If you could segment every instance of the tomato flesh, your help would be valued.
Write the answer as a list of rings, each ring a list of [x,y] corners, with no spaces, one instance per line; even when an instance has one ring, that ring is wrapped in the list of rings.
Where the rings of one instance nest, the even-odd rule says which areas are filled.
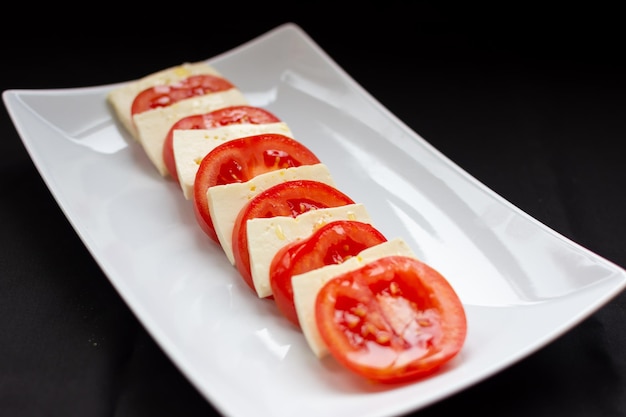
[[[236,267],[244,280],[253,291],[254,286],[251,274],[246,227],[246,221],[255,218],[268,218],[278,216],[287,216],[296,217],[301,214],[316,209],[336,207],[355,203],[351,198],[334,187],[322,182],[311,180],[294,180],[277,184],[256,195],[242,208],[235,221],[232,234],[232,247]]]
[[[463,305],[448,281],[436,270],[414,258],[399,256],[389,256],[372,262],[355,271],[346,273],[327,282],[319,292],[316,301],[315,317],[320,334],[332,356],[347,368],[368,379],[385,383],[394,383],[411,381],[433,373],[455,356],[460,350],[466,338],[467,323]]]
[[[243,105],[238,105],[218,109],[208,113],[187,116],[179,120],[170,128],[164,142],[163,149],[163,157],[165,165],[169,173],[176,182],[178,180],[173,148],[173,134],[174,130],[210,129],[235,124],[260,124],[280,122],[280,119],[267,110],[259,107]]]
[[[348,220],[338,220],[326,224],[318,229],[308,238],[286,245],[277,252],[270,267],[270,282],[274,300],[280,312],[292,323],[299,327],[299,322],[293,299],[293,289],[291,281],[292,276],[304,273],[327,265],[343,263],[347,259],[356,255],[363,250],[386,241],[382,233],[370,224],[358,221]]]
[[[194,182],[193,206],[196,218],[201,228],[210,238],[219,243],[210,214],[206,194],[209,187],[239,182],[245,182],[260,174],[280,169],[320,163],[320,161],[314,153],[298,141],[287,136],[279,134],[261,134],[235,139],[222,143],[207,154],[200,163]]]
[[[169,85],[159,85],[147,88],[138,94],[134,99],[131,108],[131,115],[141,113],[156,108],[169,106],[181,100],[210,93],[228,90],[234,87],[233,83],[222,77],[209,74],[201,74],[191,76]]]

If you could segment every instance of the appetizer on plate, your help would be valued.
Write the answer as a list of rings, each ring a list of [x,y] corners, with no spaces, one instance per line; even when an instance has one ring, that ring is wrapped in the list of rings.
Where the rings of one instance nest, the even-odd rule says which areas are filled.
[[[201,229],[220,248],[250,289],[260,298],[272,299],[282,315],[302,332],[313,354],[319,358],[330,355],[347,369],[367,379],[383,383],[411,382],[432,374],[457,355],[463,347],[467,332],[467,320],[462,302],[448,281],[436,270],[417,258],[402,238],[388,239],[375,225],[365,207],[337,187],[328,167],[291,133],[288,123],[265,109],[249,105],[244,95],[225,77],[206,63],[188,63],[152,74],[114,89],[108,96],[116,117],[124,127],[141,145],[161,175],[171,177],[181,186],[181,198],[193,201],[193,212]]]

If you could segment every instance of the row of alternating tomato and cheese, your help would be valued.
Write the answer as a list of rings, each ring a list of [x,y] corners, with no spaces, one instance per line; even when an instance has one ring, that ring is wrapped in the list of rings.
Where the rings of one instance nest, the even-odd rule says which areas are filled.
[[[343,365],[368,379],[384,382],[411,381],[434,372],[457,355],[464,343],[466,332],[466,319],[462,303],[448,282],[434,269],[418,259],[402,238],[387,239],[373,224],[366,207],[337,189],[329,168],[295,137],[287,123],[265,109],[251,106],[242,92],[212,66],[200,61],[172,67],[124,84],[110,91],[108,100],[118,120],[141,146],[158,172],[180,184],[183,197],[194,202],[195,215],[201,228],[224,252],[228,259],[259,298],[272,298],[285,317],[301,329],[313,353],[319,357],[331,354]]]

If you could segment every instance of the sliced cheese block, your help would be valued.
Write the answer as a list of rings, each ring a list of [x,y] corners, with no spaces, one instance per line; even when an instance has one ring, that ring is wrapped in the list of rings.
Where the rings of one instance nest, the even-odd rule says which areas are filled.
[[[286,216],[280,216],[269,218],[255,218],[247,221],[247,229],[251,274],[255,289],[259,298],[264,298],[273,294],[270,282],[270,267],[273,259],[277,252],[285,245],[310,236],[316,230],[326,224],[338,220],[353,220],[371,224],[371,219],[363,204],[358,203],[344,206],[312,210],[296,217]]]
[[[317,294],[324,284],[335,277],[344,273],[355,270],[373,261],[387,256],[398,255],[415,257],[413,252],[403,239],[397,238],[366,249],[355,256],[340,264],[329,265],[301,274],[292,276],[292,283],[295,306],[302,332],[309,346],[315,355],[320,358],[328,354],[328,350],[319,332],[315,318],[315,306]]]
[[[285,122],[281,122],[276,123],[254,124],[236,124],[210,129],[174,130],[173,135],[173,147],[178,179],[185,198],[190,200],[193,196],[193,186],[198,169],[203,157],[220,144],[235,139],[254,135],[270,133],[281,134],[293,138],[293,134]]]
[[[253,197],[274,185],[283,182],[302,179],[313,180],[336,186],[326,165],[322,163],[282,169],[261,174],[246,182],[229,184],[210,187],[207,191],[207,197],[211,218],[220,244],[230,262],[234,265],[234,257],[232,249],[232,233],[236,219],[240,211]]]
[[[233,105],[245,105],[249,103],[239,89],[232,88],[225,91],[217,92],[182,100],[169,106],[157,108],[137,114],[133,118],[137,131],[139,141],[150,159],[162,176],[168,175],[163,156],[163,145],[170,128],[181,119],[191,115],[202,114]]]
[[[117,117],[126,130],[137,140],[137,132],[131,118],[131,110],[133,101],[138,94],[148,88],[160,85],[169,85],[193,75],[207,74],[211,75],[222,76],[216,69],[204,62],[198,62],[194,63],[185,63],[156,72],[136,80],[126,83],[110,91],[107,98]]]

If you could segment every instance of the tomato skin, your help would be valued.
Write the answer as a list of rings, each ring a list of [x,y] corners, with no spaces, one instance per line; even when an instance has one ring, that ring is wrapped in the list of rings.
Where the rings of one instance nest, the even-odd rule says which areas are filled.
[[[317,295],[315,315],[320,334],[332,356],[347,368],[368,379],[384,383],[398,383],[412,381],[431,374],[457,355],[464,343],[467,332],[466,315],[461,301],[447,280],[438,272],[426,264],[416,259],[402,256],[389,256],[370,263],[355,271],[346,273],[327,282]]]
[[[206,193],[209,187],[239,182],[245,182],[260,174],[280,169],[320,163],[319,159],[312,151],[296,140],[282,134],[261,134],[231,140],[223,143],[216,147],[204,157],[199,166],[194,182],[193,206],[196,219],[203,231],[215,242],[219,243],[210,214]]]
[[[270,282],[274,300],[280,312],[294,325],[299,326],[299,322],[294,303],[291,276],[301,274],[331,264],[338,264],[355,255],[367,248],[383,242],[387,240],[382,233],[370,224],[358,221],[348,220],[338,220],[326,224],[318,229],[308,238],[286,245],[277,252],[270,267]]]
[[[323,182],[311,180],[292,180],[277,184],[256,195],[242,208],[235,221],[232,234],[232,246],[236,267],[244,280],[251,289],[255,290],[251,274],[246,227],[247,220],[254,218],[266,218],[278,216],[289,216],[296,217],[301,214],[315,209],[336,207],[355,203],[351,198],[336,188]]]
[[[181,100],[214,92],[225,91],[235,87],[232,83],[226,79],[217,75],[205,74],[198,74],[186,78],[174,83],[166,85],[159,85],[147,88],[139,93],[134,99],[131,108],[131,115],[141,113],[156,108],[169,106]]]
[[[173,147],[173,134],[174,130],[210,129],[235,124],[259,124],[280,122],[279,118],[269,111],[259,107],[244,105],[237,105],[222,108],[203,114],[192,115],[182,118],[173,125],[168,132],[163,145],[163,158],[167,169],[171,177],[178,182]]]

